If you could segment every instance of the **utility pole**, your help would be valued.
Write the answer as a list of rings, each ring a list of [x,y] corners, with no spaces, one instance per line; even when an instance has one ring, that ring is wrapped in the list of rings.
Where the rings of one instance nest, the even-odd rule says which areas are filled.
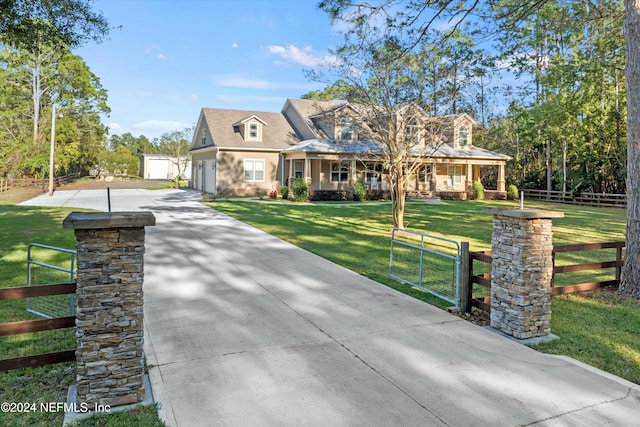
[[[49,191],[48,193],[50,197],[53,196],[54,188],[54,160],[55,138],[55,132],[56,104],[54,103],[52,107],[52,119],[51,132],[50,151],[49,174]]]

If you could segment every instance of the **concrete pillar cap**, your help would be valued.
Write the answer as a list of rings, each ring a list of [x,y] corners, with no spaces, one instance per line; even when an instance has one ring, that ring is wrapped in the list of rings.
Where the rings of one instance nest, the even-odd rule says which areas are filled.
[[[138,228],[148,226],[155,226],[156,222],[155,217],[151,211],[136,211],[134,212],[114,212],[110,213],[104,212],[72,212],[63,220],[63,229],[95,229],[118,228]]]
[[[501,215],[509,217],[527,219],[543,219],[560,218],[564,217],[564,212],[529,208],[522,209],[516,208],[485,208],[482,212],[497,215]]]

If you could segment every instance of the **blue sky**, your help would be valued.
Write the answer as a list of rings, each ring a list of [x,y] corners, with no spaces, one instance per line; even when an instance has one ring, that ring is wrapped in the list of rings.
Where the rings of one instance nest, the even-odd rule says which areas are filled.
[[[319,83],[309,81],[302,71],[331,60],[329,49],[336,47],[342,37],[331,26],[328,15],[317,9],[317,0],[95,0],[93,9],[101,11],[113,28],[108,39],[100,44],[89,44],[76,50],[108,91],[111,114],[103,119],[112,134],[130,133],[155,138],[168,131],[180,129],[195,123],[202,107],[273,111],[280,111],[286,98],[297,98],[308,91],[323,88]]]

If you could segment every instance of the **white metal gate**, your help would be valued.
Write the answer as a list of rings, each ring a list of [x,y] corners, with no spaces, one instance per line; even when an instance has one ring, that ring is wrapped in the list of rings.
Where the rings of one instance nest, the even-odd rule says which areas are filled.
[[[34,243],[31,243],[28,247],[27,272],[27,286],[49,284],[70,283],[75,281],[76,269],[76,259],[77,251]],[[74,293],[61,295],[38,297],[31,297],[26,299],[26,311],[45,318],[55,318],[75,315],[75,302]],[[53,258],[67,258],[63,261],[58,261],[55,265],[53,261],[48,261]],[[58,265],[63,263],[69,266]]]
[[[403,229],[395,228],[392,233],[388,274],[391,277],[432,294],[459,307],[460,301],[460,275],[461,251],[459,242],[431,235]]]

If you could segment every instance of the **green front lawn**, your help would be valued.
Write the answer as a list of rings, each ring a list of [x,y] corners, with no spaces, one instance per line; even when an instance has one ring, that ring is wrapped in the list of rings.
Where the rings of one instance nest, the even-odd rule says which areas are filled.
[[[309,203],[310,204],[248,202],[226,200],[206,204],[211,207],[395,289],[440,307],[451,305],[387,276],[391,230],[391,205],[378,202],[370,202],[364,205]],[[640,341],[636,332],[640,330],[640,301],[623,298],[610,292],[598,292],[591,296],[575,295],[554,298],[552,308],[552,332],[562,339],[537,347],[542,351],[570,356],[632,381],[640,384]],[[459,241],[469,241],[471,251],[491,250],[492,216],[483,212],[483,208],[500,207],[517,207],[513,202],[467,202],[449,201],[445,206],[413,202],[407,204],[405,223],[407,229]],[[626,213],[624,209],[586,207],[556,204],[527,202],[525,206],[564,211],[566,217],[553,220],[554,245],[624,240]],[[557,264],[565,264],[614,259],[615,252],[604,250],[595,252],[581,252],[558,256]],[[588,272],[557,275],[556,285],[613,278],[613,268],[602,273]]]

